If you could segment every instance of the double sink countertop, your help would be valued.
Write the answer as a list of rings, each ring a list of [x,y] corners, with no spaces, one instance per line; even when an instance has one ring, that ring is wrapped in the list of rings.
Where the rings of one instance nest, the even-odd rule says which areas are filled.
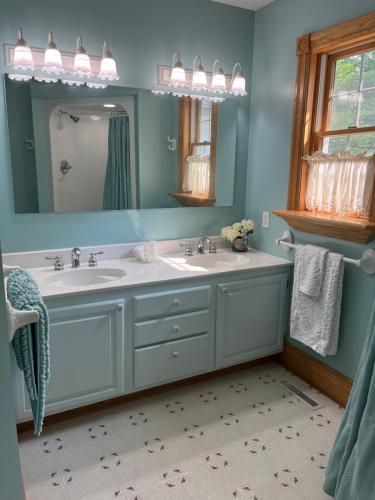
[[[132,250],[136,245],[110,245],[96,248],[104,251],[104,257],[98,261],[98,267],[88,267],[86,256],[94,248],[82,248],[81,267],[73,270],[70,265],[70,249],[6,254],[2,257],[5,265],[25,267],[29,271],[36,281],[44,298],[54,298],[104,290],[117,290],[153,284],[173,282],[178,280],[220,275],[227,273],[240,272],[259,269],[292,266],[292,262],[269,254],[252,249],[245,253],[236,253],[220,244],[216,254],[205,253],[186,257],[180,247],[183,240],[170,240],[166,242],[158,242],[154,244],[158,255],[149,263],[141,263],[132,257]],[[65,269],[61,271],[55,271],[53,265],[43,266],[45,257],[58,255],[63,257],[65,261]]]

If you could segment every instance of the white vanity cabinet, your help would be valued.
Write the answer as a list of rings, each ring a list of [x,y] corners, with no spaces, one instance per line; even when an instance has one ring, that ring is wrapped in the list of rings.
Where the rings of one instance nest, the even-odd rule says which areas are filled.
[[[46,300],[50,316],[51,380],[47,387],[46,415],[56,413],[171,382],[276,353],[282,350],[288,300],[287,289],[289,266],[282,266],[238,272],[233,271],[205,277],[179,279],[169,283],[161,283],[83,294],[68,295]],[[15,395],[18,421],[31,420],[31,410],[21,371],[15,366]]]
[[[217,289],[216,328],[216,367],[219,368],[247,361],[276,353],[282,351],[286,322],[286,306],[288,273],[278,273],[267,276],[220,284]]]
[[[104,301],[49,309],[50,323],[50,349],[51,371],[50,381],[46,390],[46,414],[51,414],[118,396],[124,393],[124,301],[119,299],[114,301]],[[16,381],[15,393],[16,397],[16,410],[18,420],[29,420],[31,416],[30,400],[25,387],[23,375],[19,369],[15,367]]]

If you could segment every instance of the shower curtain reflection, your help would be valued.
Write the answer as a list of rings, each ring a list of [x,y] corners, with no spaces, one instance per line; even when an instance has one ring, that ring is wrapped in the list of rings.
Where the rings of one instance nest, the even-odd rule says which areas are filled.
[[[132,208],[131,179],[130,176],[130,148],[129,117],[126,115],[114,116],[109,119],[108,144],[108,156],[103,197],[103,210],[124,210]]]

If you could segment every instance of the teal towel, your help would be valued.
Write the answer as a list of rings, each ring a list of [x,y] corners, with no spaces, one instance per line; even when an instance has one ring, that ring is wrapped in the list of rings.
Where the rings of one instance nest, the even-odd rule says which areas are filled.
[[[374,301],[367,336],[359,366],[347,407],[332,450],[326,473],[326,480],[324,486],[324,491],[338,500],[366,500],[375,499],[375,482],[374,478],[375,466],[375,299]]]
[[[130,145],[129,116],[116,116],[109,119],[108,142],[108,155],[103,198],[103,210],[123,210],[131,208],[132,204],[130,161]]]
[[[39,314],[39,322],[19,328],[16,332],[12,342],[18,366],[24,372],[25,383],[30,399],[34,422],[34,432],[39,436],[42,430],[45,406],[46,385],[49,381],[50,371],[49,342],[49,322],[47,309],[44,303],[37,285],[29,273],[21,269],[15,269],[9,273],[7,284],[7,293],[8,299],[14,308],[20,310],[36,310]]]

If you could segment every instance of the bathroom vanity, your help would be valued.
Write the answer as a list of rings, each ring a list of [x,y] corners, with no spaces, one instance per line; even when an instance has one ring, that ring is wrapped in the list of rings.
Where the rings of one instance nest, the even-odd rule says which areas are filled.
[[[34,255],[29,269],[37,281],[49,311],[51,327],[50,341],[51,359],[51,378],[47,390],[46,414],[51,414],[112,398],[281,352],[286,327],[287,291],[291,262],[253,250],[241,256],[221,247],[216,254],[185,257],[180,249],[162,255],[149,264],[142,264],[131,258],[123,258],[129,244],[104,248],[111,260],[104,260],[95,268],[87,268],[86,260],[78,270],[66,266],[64,271],[54,271],[52,267],[37,267],[47,253],[40,252],[40,257]],[[18,422],[31,419],[29,399],[25,390],[22,373],[14,364],[14,389]],[[10,254],[4,258],[8,263],[15,264],[18,256]]]

